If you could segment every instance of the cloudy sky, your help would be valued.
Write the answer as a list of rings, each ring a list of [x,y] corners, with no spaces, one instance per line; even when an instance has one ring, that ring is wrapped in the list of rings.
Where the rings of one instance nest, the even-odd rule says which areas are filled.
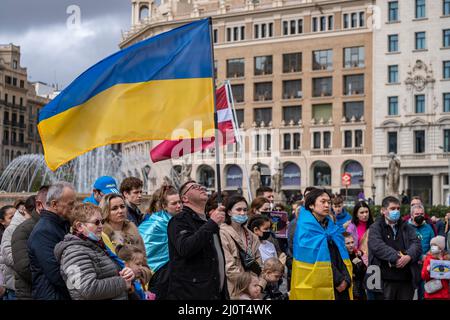
[[[21,67],[28,67],[28,76],[30,81],[42,81],[50,84],[57,83],[63,87],[67,85],[86,69],[100,60],[119,50],[118,45],[121,40],[121,32],[129,30],[131,22],[131,0],[0,0],[0,44],[12,43],[21,47]]]

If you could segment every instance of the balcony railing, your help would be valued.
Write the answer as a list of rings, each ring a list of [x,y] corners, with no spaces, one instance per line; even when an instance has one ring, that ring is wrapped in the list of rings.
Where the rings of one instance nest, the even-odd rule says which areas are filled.
[[[332,149],[318,149],[314,150],[311,150],[310,154],[314,156],[321,155],[331,155],[332,153]]]
[[[301,154],[301,150],[282,150],[281,152],[281,156],[300,156]]]
[[[271,157],[271,151],[253,151],[252,153],[252,157],[256,158],[265,157]]]
[[[363,154],[363,148],[361,147],[357,147],[359,148],[343,148],[342,150],[342,154]]]

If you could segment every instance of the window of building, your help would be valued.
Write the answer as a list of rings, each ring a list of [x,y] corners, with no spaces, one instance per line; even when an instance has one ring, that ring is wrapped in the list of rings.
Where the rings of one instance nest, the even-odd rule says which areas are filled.
[[[346,29],[350,27],[349,16],[348,12],[347,14],[346,12],[343,16],[343,28]]]
[[[365,12],[361,11],[363,12],[359,12],[359,27],[365,27]]]
[[[443,15],[446,16],[450,15],[450,0],[443,0]]]
[[[139,12],[139,20],[142,21],[147,18],[149,17],[149,10],[148,6],[141,6]]]
[[[425,111],[425,95],[421,94],[422,95],[415,95],[415,113],[424,113]]]
[[[12,104],[15,105],[16,105],[16,96],[12,96]]]
[[[332,115],[332,104],[317,104],[312,106],[312,117],[315,121],[316,123],[322,120],[325,122],[327,122],[331,119]]]
[[[24,143],[24,134],[23,133],[19,133],[19,141],[20,143]]]
[[[218,31],[219,30],[215,29],[213,31],[213,42],[216,43],[218,42]]]
[[[426,49],[426,33],[424,32],[416,32],[415,35],[415,49],[417,50],[421,50]]]
[[[9,131],[5,130],[4,131],[3,142],[4,144],[8,144],[9,140]]]
[[[13,113],[12,116],[12,122],[13,124],[17,124],[17,114]]]
[[[361,130],[355,130],[355,147],[358,148],[362,147],[363,143],[363,131]]]
[[[234,27],[227,27],[226,30],[226,36],[227,42],[229,42],[240,41],[245,40],[245,26],[236,26]]]
[[[364,74],[360,74],[358,75],[352,75],[344,76],[344,95],[353,95],[364,94]]]
[[[447,30],[443,30],[443,47],[448,48],[450,47],[450,29],[445,29]]]
[[[391,83],[397,83],[399,82],[398,75],[398,65],[392,65],[388,66],[388,82]]]
[[[244,102],[244,84],[239,84],[235,85],[231,85],[232,94],[234,99],[235,103],[239,103]]]
[[[314,132],[313,135],[313,148],[316,149],[320,149],[321,147],[321,133],[319,132]]]
[[[299,80],[289,80],[283,81],[283,99],[295,99],[302,98],[302,82],[299,78]]]
[[[425,151],[425,131],[423,130],[416,130],[418,131],[414,131],[414,138],[415,144],[414,153],[424,153]]]
[[[391,22],[395,22],[399,20],[399,14],[398,1],[390,1],[388,4],[388,21]]]
[[[273,67],[272,60],[272,56],[259,56],[254,58],[254,74],[255,76],[260,75],[268,75],[272,74],[272,65]]]
[[[332,85],[333,85],[332,81],[332,77],[323,77],[321,78],[313,78],[313,97],[333,96],[332,95]]]
[[[397,154],[397,132],[388,132],[388,153],[394,152],[393,153]]]
[[[283,107],[283,120],[284,120],[286,124],[289,124],[292,120],[294,124],[296,124],[301,120],[302,116],[302,107],[300,106],[286,106],[288,107]]]
[[[291,148],[291,134],[289,133],[285,133],[283,136],[283,149],[286,150],[290,150]]]
[[[394,115],[398,115],[398,96],[391,96],[393,97],[388,97],[388,115],[392,116]]]
[[[239,127],[244,123],[244,109],[236,109],[235,111],[236,113],[237,123]]]
[[[348,122],[350,120],[353,118],[357,121],[359,121],[364,115],[364,102],[362,101],[358,101],[356,102],[345,102],[344,105],[344,116]]]
[[[333,56],[332,52],[333,53],[331,49],[327,50],[325,50],[313,51],[313,70],[332,70],[333,65],[332,62]]]
[[[364,47],[352,47],[348,48],[344,48],[344,68],[348,68],[363,67],[365,66],[365,52]]]
[[[262,82],[260,83],[255,83],[254,86],[254,101],[268,101],[272,100],[272,82]]]
[[[450,152],[450,130],[448,129],[444,129],[443,132],[443,147],[444,152]]]
[[[293,20],[289,20],[283,21],[283,35],[289,35],[302,34],[303,32],[303,19],[291,19]]]
[[[329,149],[331,146],[331,132],[327,131],[324,131],[323,134],[323,148],[325,149]]]
[[[4,122],[7,121],[9,121],[9,112],[8,111],[4,111]]]
[[[398,34],[393,34],[395,35],[389,35],[388,38],[388,52],[397,52],[399,51],[398,40]]]
[[[254,25],[254,38],[256,39],[260,39],[273,37],[273,22],[270,22],[266,23],[259,23]]]
[[[444,93],[443,96],[443,112],[450,112],[450,93]]]
[[[321,31],[321,32],[325,31],[329,31],[334,29],[334,17],[333,15],[329,15],[327,16],[313,17],[312,20],[312,31],[315,32]]]
[[[5,93],[4,96],[5,103],[8,103],[8,94]]]
[[[344,131],[344,148],[352,148],[352,131],[348,130]]]
[[[17,86],[17,78],[13,78],[12,81],[13,79],[12,84],[13,86]]]
[[[356,28],[358,25],[358,17],[357,13],[352,13],[351,16],[351,28]]]
[[[18,67],[18,61],[17,60],[13,60],[13,69],[17,69]]]
[[[11,85],[12,83],[12,78],[9,76],[5,76],[5,83]]]
[[[245,63],[245,62],[244,58],[240,58],[236,59],[231,59],[227,60],[227,78],[229,78],[244,77]]]
[[[416,19],[421,18],[425,18],[426,16],[426,5],[425,0],[415,0],[415,17]]]
[[[20,80],[20,88],[24,88],[24,80]]]
[[[302,70],[302,53],[290,53],[286,54],[283,54],[283,73],[301,72]]]
[[[20,97],[20,104],[18,105],[23,106],[23,99],[24,98]]]
[[[254,121],[259,125],[263,120],[266,125],[270,123],[272,120],[272,108],[255,108],[254,111]]]
[[[446,79],[450,79],[450,61],[444,61],[443,64],[443,78]]]

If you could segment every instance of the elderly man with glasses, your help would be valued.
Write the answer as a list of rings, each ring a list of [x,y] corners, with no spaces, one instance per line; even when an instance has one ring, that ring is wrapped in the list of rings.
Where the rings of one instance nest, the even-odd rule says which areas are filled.
[[[215,300],[228,299],[225,271],[225,261],[219,234],[219,227],[226,215],[223,206],[206,213],[205,208],[208,197],[205,187],[193,181],[188,181],[180,187],[180,197],[183,204],[183,210],[171,219],[168,226],[169,250],[169,278],[168,299],[183,300]]]

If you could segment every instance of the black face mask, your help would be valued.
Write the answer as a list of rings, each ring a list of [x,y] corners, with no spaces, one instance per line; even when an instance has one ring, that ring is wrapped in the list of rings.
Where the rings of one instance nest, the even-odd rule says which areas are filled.
[[[424,216],[418,216],[414,218],[415,223],[419,225],[423,225],[421,224],[423,223],[425,219]]]
[[[270,237],[271,233],[270,231],[264,231],[263,234],[263,236],[260,236],[259,239],[262,240],[266,240]]]
[[[261,214],[262,215],[266,216],[270,216],[271,212],[272,211],[264,211],[260,212]]]

